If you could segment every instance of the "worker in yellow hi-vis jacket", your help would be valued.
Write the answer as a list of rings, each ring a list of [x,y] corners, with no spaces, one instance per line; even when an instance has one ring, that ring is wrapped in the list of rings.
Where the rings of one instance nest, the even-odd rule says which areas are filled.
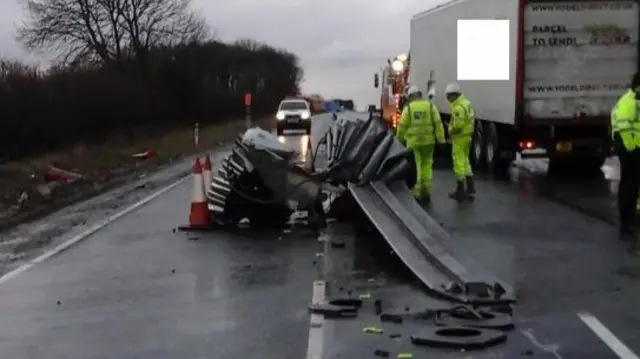
[[[618,99],[611,112],[611,128],[613,141],[616,153],[620,163],[620,179],[618,191],[618,201],[619,222],[621,234],[633,234],[634,230],[633,225],[634,219],[637,214],[640,185],[640,111],[638,111],[638,103],[640,96],[640,73],[636,73],[632,79],[630,88]]]
[[[416,184],[412,190],[413,197],[421,201],[429,201],[432,187],[433,165],[433,160],[434,150],[436,143],[445,143],[444,130],[439,112],[435,105],[431,102],[422,98],[422,93],[416,86],[410,86],[407,92],[407,103],[402,110],[400,122],[396,134],[398,139],[414,152],[415,159],[417,178]]]
[[[454,191],[450,193],[450,197],[457,200],[463,200],[475,194],[475,188],[473,178],[473,173],[469,158],[469,154],[474,130],[475,114],[470,101],[462,94],[458,84],[452,83],[446,86],[445,93],[450,104],[449,106],[451,118],[448,127],[449,136],[452,143],[452,154],[453,168],[457,183]]]

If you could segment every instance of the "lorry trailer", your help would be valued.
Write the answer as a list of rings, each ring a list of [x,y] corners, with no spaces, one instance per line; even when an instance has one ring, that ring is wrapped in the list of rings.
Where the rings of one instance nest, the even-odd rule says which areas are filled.
[[[611,108],[628,87],[632,76],[638,70],[639,0],[592,1],[588,0],[561,1],[555,0],[454,0],[413,16],[410,22],[410,51],[413,62],[408,82],[428,91],[435,90],[434,100],[445,122],[450,117],[444,91],[445,84],[458,82],[462,91],[472,102],[476,117],[476,129],[470,156],[476,167],[500,174],[506,173],[512,160],[520,153],[521,158],[544,157],[549,158],[549,170],[568,170],[585,174],[598,172],[607,157],[612,154],[611,137],[609,128]],[[457,23],[458,19],[509,19],[510,77],[506,81],[457,81]]]

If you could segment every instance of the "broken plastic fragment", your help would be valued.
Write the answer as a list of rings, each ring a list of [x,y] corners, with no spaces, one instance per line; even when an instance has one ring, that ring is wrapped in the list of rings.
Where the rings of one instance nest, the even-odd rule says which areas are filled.
[[[383,329],[381,328],[370,326],[363,328],[363,332],[369,334],[381,334],[383,333]]]

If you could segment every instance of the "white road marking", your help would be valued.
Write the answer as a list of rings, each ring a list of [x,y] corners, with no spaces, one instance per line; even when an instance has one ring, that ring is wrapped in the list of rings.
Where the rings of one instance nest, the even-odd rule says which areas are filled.
[[[67,249],[94,234],[111,223],[121,218],[171,190],[179,185],[187,179],[191,178],[191,176],[186,176],[148,196],[137,202],[112,215],[100,222],[92,226],[83,232],[73,237],[47,252],[13,270],[6,273],[0,277],[0,284],[4,283],[33,267],[36,264],[43,262],[48,259]]]
[[[618,338],[601,322],[592,314],[585,312],[581,312],[576,314],[605,344],[621,359],[640,359],[637,355]]]
[[[308,347],[306,359],[322,359],[324,344],[324,315],[314,313],[310,315],[310,325],[308,341]],[[312,305],[324,303],[326,299],[326,282],[321,280],[313,281]]]

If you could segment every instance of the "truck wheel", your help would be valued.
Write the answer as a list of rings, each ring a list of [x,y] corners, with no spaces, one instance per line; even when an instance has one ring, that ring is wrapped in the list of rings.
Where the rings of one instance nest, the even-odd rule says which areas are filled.
[[[503,177],[508,176],[511,163],[513,159],[511,158],[504,158],[500,156],[500,143],[496,126],[492,123],[488,123],[485,127],[485,155],[488,173],[498,177]]]
[[[470,153],[469,155],[471,164],[473,168],[482,171],[486,170],[486,150],[487,146],[486,141],[484,134],[484,127],[482,121],[476,121],[471,147]]]

